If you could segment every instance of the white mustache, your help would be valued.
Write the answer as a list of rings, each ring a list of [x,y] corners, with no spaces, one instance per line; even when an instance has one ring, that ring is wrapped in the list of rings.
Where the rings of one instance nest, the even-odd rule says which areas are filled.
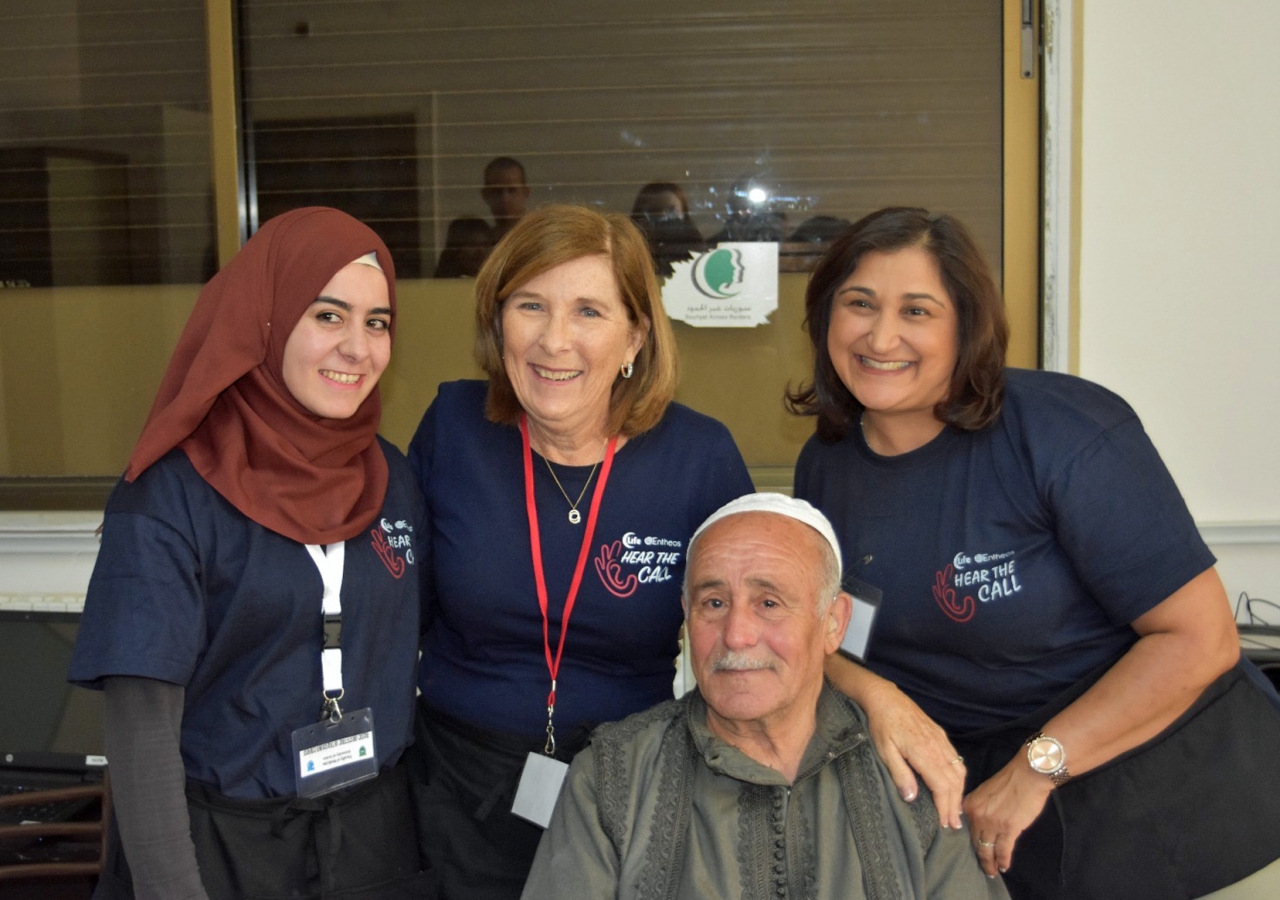
[[[712,672],[724,670],[734,670],[741,671],[771,669],[775,667],[772,659],[760,659],[740,651],[727,651],[712,662],[711,667]]]

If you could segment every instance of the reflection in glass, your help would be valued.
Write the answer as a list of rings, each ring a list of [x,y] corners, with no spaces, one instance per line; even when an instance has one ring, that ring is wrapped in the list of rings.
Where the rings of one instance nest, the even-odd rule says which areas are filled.
[[[197,283],[211,274],[215,256],[211,194],[208,74],[206,62],[204,4],[196,0],[149,2],[50,4],[33,0],[7,0],[0,9],[0,234],[0,287]]]
[[[422,260],[440,260],[451,221],[498,217],[486,165],[497,158],[519,160],[519,207],[565,201],[620,212],[632,210],[640,184],[677,184],[687,197],[685,223],[710,240],[782,240],[816,216],[853,221],[873,209],[902,203],[949,211],[970,223],[994,266],[1001,267],[1002,155],[1001,5],[984,0],[842,3],[825,0],[711,0],[696,7],[670,0],[633,4],[593,4],[588,17],[577,2],[403,3],[381,7],[376,22],[357,4],[282,4],[268,0],[240,0],[247,126],[343,117],[404,118],[416,133],[411,146],[382,147],[372,126],[352,129],[343,139],[352,147],[373,146],[347,182],[329,185],[334,196],[354,195],[389,184],[376,171],[395,169],[399,206],[380,211],[387,226],[416,214]],[[322,147],[305,142],[270,163],[306,169],[328,164]],[[678,235],[658,235],[661,244],[678,243]]]

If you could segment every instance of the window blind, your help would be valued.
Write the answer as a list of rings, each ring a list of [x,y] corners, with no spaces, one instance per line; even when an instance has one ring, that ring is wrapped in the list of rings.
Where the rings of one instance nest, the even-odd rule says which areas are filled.
[[[992,0],[881,0],[874,2],[711,0],[696,5],[662,0],[630,4],[590,2],[292,2],[241,0],[245,122],[253,135],[256,203],[273,212],[311,201],[343,205],[381,231],[406,274],[428,273],[452,219],[490,217],[481,195],[483,166],[504,155],[524,164],[533,202],[576,202],[628,213],[641,186],[654,180],[679,184],[688,196],[691,218],[706,238],[725,228],[735,184],[765,192],[756,206],[779,221],[784,237],[815,216],[848,221],[888,204],[920,205],[957,214],[972,227],[996,268],[1001,264],[1001,4]]]

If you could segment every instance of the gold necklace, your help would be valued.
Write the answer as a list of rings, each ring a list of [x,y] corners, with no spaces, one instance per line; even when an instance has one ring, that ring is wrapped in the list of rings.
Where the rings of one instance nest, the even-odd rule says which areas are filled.
[[[581,524],[581,515],[577,507],[581,502],[590,483],[600,463],[600,459],[594,464],[586,482],[576,501],[571,500],[561,484],[548,459],[544,456],[544,462],[560,491],[570,506],[568,517],[571,524]]]

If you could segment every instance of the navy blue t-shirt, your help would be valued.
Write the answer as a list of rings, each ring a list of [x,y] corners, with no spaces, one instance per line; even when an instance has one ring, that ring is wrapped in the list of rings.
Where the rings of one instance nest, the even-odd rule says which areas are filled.
[[[91,579],[69,677],[78,684],[97,689],[108,676],[142,676],[185,687],[181,750],[187,775],[228,796],[248,799],[295,794],[292,731],[318,721],[321,705],[322,579],[306,547],[243,516],[198,474],[182,450],[173,450],[131,483],[120,480],[108,501],[101,547]],[[394,763],[411,737],[420,600],[419,572],[430,566],[421,549],[423,503],[403,454],[380,438],[390,471],[384,508],[365,533],[346,542],[342,591],[343,710],[372,707],[379,765]]]
[[[484,418],[486,383],[469,381],[442,384],[410,445],[409,457],[426,493],[434,571],[434,602],[424,639],[419,685],[426,703],[477,726],[533,737],[545,733],[549,683],[530,547],[520,433],[517,427],[492,424]],[[753,490],[749,475],[729,432],[718,422],[673,403],[655,428],[630,440],[616,453],[569,629],[557,685],[556,728],[561,735],[578,725],[619,719],[671,697],[682,615],[680,596],[688,538],[707,516],[729,500]],[[569,506],[542,458],[534,453],[534,480],[550,612],[550,638],[554,655],[564,603],[579,554],[595,481],[581,500],[582,524],[568,522]],[[555,466],[556,474],[568,495],[576,500],[593,467]]]
[[[1215,563],[1172,479],[1132,409],[1114,393],[1077,377],[1038,371],[1008,370],[1005,403],[995,424],[972,434],[947,427],[933,442],[907,454],[883,458],[869,449],[858,428],[833,445],[810,438],[796,464],[795,492],[825,512],[840,536],[847,572],[885,592],[868,651],[868,667],[897,684],[949,733],[960,734],[1002,723],[1039,709],[1088,673],[1118,656],[1137,640],[1129,624]]]

